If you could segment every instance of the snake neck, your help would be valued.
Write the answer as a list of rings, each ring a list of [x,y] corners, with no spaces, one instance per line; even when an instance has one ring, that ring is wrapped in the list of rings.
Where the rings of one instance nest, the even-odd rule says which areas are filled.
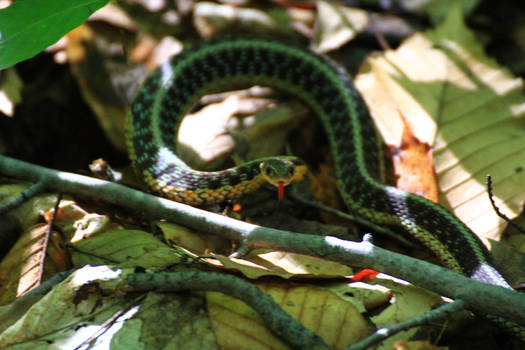
[[[194,171],[175,155],[176,135],[181,119],[201,95],[222,89],[257,84],[275,87],[300,99],[320,117],[329,140],[334,157],[339,188],[350,211],[375,223],[401,227],[402,231],[415,237],[437,254],[447,266],[459,272],[484,280],[502,284],[504,280],[490,268],[488,253],[471,231],[451,214],[438,205],[381,183],[381,159],[378,148],[379,140],[366,106],[343,67],[327,59],[289,45],[260,39],[238,39],[218,41],[197,46],[177,56],[150,75],[136,95],[131,107],[132,118],[128,121],[128,146],[135,165],[154,190],[173,199],[192,204],[205,204],[229,198],[235,199],[262,184],[258,165],[249,164],[219,172],[210,173]],[[234,189],[209,201],[201,196],[195,203],[193,196],[179,194],[215,189]],[[470,254],[457,254],[467,246]]]

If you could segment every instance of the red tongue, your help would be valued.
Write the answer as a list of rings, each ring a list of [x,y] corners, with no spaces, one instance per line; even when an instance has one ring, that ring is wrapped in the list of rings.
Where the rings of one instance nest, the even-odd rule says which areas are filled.
[[[279,181],[278,184],[278,199],[280,200],[284,199],[284,183],[283,181]]]

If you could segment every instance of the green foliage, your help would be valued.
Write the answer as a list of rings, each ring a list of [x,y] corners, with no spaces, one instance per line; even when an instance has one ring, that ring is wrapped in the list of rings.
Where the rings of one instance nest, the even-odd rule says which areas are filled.
[[[18,0],[6,9],[0,11],[0,69],[5,69],[19,62],[32,57],[61,38],[65,34],[85,21],[94,12],[107,4],[109,0]]]

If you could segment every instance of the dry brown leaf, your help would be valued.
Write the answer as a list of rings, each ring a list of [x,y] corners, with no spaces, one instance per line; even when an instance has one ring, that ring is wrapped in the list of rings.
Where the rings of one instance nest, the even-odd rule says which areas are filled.
[[[43,246],[48,228],[48,224],[52,218],[57,195],[38,195],[31,198],[18,207],[8,212],[7,217],[17,223],[21,228],[22,233],[14,245],[0,263],[0,304],[10,301],[16,295],[21,295],[40,284],[40,274],[43,274],[43,280],[71,267],[71,258],[68,251],[63,247],[71,242],[95,235],[118,226],[110,221],[106,216],[88,213],[71,200],[64,199],[60,201],[59,209],[53,221],[53,227],[58,228],[58,232],[52,229],[47,246]],[[5,185],[0,187],[0,200],[7,202],[28,187],[24,185]],[[45,260],[43,256],[44,248],[46,253]]]
[[[49,242],[44,246],[48,225],[44,222],[43,217],[47,213],[53,210],[57,197],[53,195],[42,195],[31,199],[20,206],[8,212],[7,217],[18,223],[22,231],[17,241],[3,258],[0,264],[0,304],[4,304],[38,286],[41,281],[41,274],[44,279],[66,269],[69,259],[61,246],[64,242],[63,238],[54,231],[51,232]],[[0,198],[6,203],[28,187],[24,185],[5,185],[0,187]],[[46,254],[45,260],[43,254]]]
[[[439,202],[439,190],[432,158],[432,151],[429,145],[420,141],[414,136],[409,124],[406,123],[405,119],[401,115],[404,126],[401,145],[399,149],[395,148],[391,148],[391,152],[393,156],[393,161],[394,171],[397,178],[396,187],[405,191],[419,195],[434,202]]]
[[[4,304],[9,301],[26,293],[32,289],[39,286],[43,280],[61,271],[67,270],[69,261],[68,255],[61,246],[63,242],[60,236],[56,231],[52,231],[47,246],[45,245],[48,225],[40,223],[31,228],[23,233],[16,243],[4,258],[0,264],[0,280],[2,281],[0,291],[0,304]]]
[[[485,55],[474,35],[464,24],[459,7],[451,7],[446,21],[432,31],[417,34],[409,38],[396,50],[387,51],[384,55],[369,59],[367,66],[357,78],[356,82],[371,110],[375,122],[388,145],[399,147],[404,127],[398,112],[404,116],[418,139],[433,146],[434,154],[434,164],[438,175],[441,192],[441,203],[452,208],[453,212],[475,232],[481,236],[498,239],[506,224],[494,212],[486,194],[485,175],[489,173],[493,175],[496,201],[506,215],[513,218],[521,211],[525,197],[525,173],[522,169],[525,162],[525,100],[522,91],[522,82]]]

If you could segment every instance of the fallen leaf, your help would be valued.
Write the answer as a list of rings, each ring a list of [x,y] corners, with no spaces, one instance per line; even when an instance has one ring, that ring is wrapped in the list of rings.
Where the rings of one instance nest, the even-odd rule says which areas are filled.
[[[439,202],[439,194],[438,181],[433,164],[431,147],[427,144],[417,139],[413,134],[410,125],[406,123],[405,119],[401,115],[404,126],[402,137],[402,142],[400,148],[391,148],[391,152],[393,156],[393,160],[394,172],[397,177],[396,187],[405,191],[416,194],[434,202]]]

